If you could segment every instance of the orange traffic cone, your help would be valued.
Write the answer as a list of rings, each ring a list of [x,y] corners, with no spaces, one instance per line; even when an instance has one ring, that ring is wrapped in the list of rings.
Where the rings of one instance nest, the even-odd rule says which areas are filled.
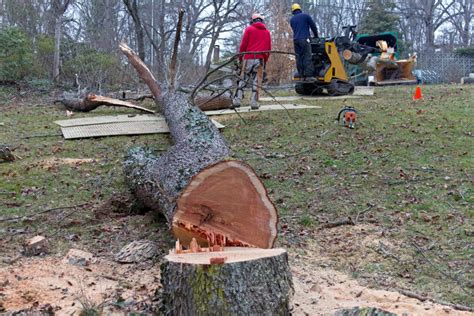
[[[413,96],[413,101],[417,101],[418,100],[423,99],[421,88],[420,86],[417,86],[415,92],[415,94]]]

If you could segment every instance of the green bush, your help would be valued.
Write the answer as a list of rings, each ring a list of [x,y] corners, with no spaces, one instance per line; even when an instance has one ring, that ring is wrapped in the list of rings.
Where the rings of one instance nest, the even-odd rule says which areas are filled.
[[[35,62],[31,70],[30,76],[37,78],[50,78],[52,73],[54,49],[54,38],[46,35],[42,34],[36,38],[35,47]]]
[[[72,58],[68,60],[64,63],[63,70],[66,77],[72,79],[74,78],[76,74],[78,75],[82,84],[87,86],[100,88],[105,84],[110,82],[113,74],[117,69],[119,65],[119,61],[117,57],[113,55],[91,49],[85,49]]]
[[[471,47],[460,48],[456,49],[455,52],[455,53],[460,55],[463,56],[470,57],[474,57],[474,46],[469,46]]]
[[[32,55],[30,41],[26,34],[17,28],[8,28],[0,33],[0,80],[20,80],[29,74],[29,71],[32,64]]]

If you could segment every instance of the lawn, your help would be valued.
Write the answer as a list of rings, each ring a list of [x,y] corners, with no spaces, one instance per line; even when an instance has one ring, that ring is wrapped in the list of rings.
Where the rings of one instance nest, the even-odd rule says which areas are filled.
[[[350,274],[362,282],[375,287],[408,290],[445,302],[474,306],[473,260],[474,230],[473,226],[474,136],[474,86],[423,86],[424,100],[414,103],[411,98],[414,86],[376,88],[376,96],[357,99],[304,101],[297,103],[319,105],[322,109],[312,110],[262,112],[216,118],[226,126],[223,132],[237,158],[248,162],[263,180],[280,214],[278,245],[303,257],[316,254],[323,264]],[[50,239],[53,253],[62,253],[70,247],[79,245],[99,256],[110,256],[132,239],[147,238],[161,242],[165,254],[173,242],[163,218],[155,214],[135,215],[140,212],[127,193],[122,174],[122,160],[128,148],[139,145],[149,147],[159,154],[171,144],[168,135],[99,138],[66,141],[59,135],[60,129],[53,121],[66,118],[65,112],[53,106],[47,95],[18,96],[14,90],[0,88],[0,144],[8,144],[19,158],[13,163],[0,163],[0,244],[3,256],[13,256],[21,250],[21,242],[40,233]],[[353,131],[335,123],[338,111],[345,105],[353,105],[358,111],[358,121]],[[77,114],[73,117],[130,113],[125,110],[101,108],[89,114]],[[333,227],[337,221],[355,224]],[[4,220],[18,216],[17,220]]]

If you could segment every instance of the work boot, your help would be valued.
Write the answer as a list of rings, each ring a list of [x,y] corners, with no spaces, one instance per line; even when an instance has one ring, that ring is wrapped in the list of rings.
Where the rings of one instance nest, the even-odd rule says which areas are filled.
[[[258,103],[251,103],[251,109],[254,110],[258,110],[260,106],[259,105]]]
[[[231,101],[233,102],[232,103],[229,108],[232,109],[239,108],[241,105],[241,101],[236,99],[235,99]]]

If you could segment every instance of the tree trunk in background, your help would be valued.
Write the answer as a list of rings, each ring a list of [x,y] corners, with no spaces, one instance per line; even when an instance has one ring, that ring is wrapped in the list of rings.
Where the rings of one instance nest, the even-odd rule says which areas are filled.
[[[60,55],[61,33],[62,20],[61,16],[56,16],[55,20],[54,33],[54,48],[53,67],[53,71],[52,75],[54,81],[57,81],[59,76]]]
[[[145,56],[144,33],[143,28],[142,26],[138,8],[137,0],[123,0],[124,3],[126,7],[134,22],[135,31],[137,44],[138,54],[141,60],[145,62]]]
[[[52,0],[51,4],[54,16],[55,21],[54,28],[54,39],[53,68],[52,73],[54,81],[57,81],[59,76],[60,58],[60,49],[62,33],[62,28],[63,16],[67,9],[70,4],[71,4],[72,0]]]

